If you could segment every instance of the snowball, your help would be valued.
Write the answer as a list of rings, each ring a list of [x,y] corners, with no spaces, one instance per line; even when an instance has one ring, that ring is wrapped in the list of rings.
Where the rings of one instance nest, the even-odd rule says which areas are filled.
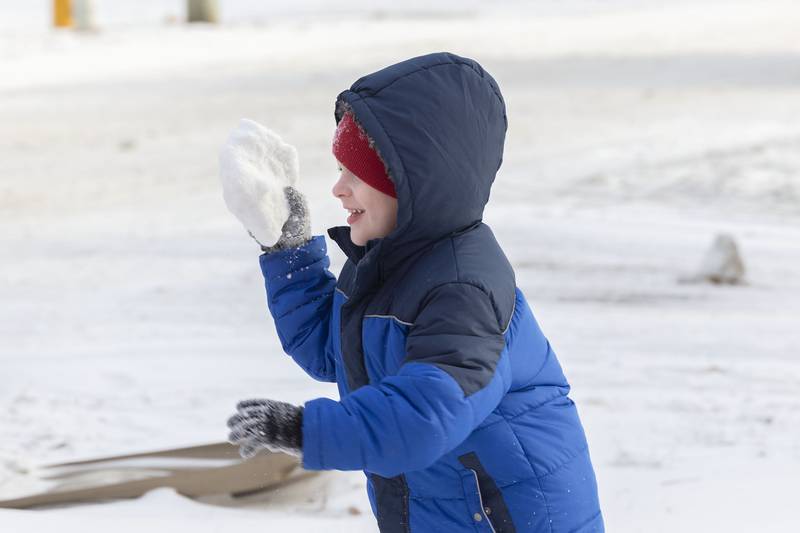
[[[279,135],[252,120],[242,119],[230,135],[219,156],[220,172],[224,199],[228,208],[263,246],[272,246],[280,239],[282,226],[289,216],[289,206],[283,190],[287,186],[297,186],[299,165],[296,149],[282,140]]]

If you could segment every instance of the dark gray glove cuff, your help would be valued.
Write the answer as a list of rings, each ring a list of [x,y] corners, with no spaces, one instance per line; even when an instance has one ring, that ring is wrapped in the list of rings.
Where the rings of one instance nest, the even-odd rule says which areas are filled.
[[[302,246],[311,239],[310,219],[310,215],[307,202],[303,194],[293,187],[286,187],[284,191],[290,210],[289,217],[282,227],[282,234],[279,240],[272,246],[266,246],[260,243],[262,251],[266,253],[270,253]]]

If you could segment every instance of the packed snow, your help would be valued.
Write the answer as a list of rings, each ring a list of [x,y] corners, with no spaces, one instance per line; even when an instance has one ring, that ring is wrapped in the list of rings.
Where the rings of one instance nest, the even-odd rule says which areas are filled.
[[[730,234],[718,234],[706,252],[698,269],[692,275],[679,278],[681,281],[693,283],[706,282],[721,284],[735,284],[744,283],[746,270],[735,240]]]
[[[279,240],[284,222],[288,219],[290,207],[284,192],[285,187],[298,186],[299,165],[297,151],[293,146],[283,141],[278,134],[252,120],[242,118],[238,125],[231,133],[220,154],[220,177],[224,199],[230,212],[235,215],[258,242],[266,246],[272,246]]]
[[[283,354],[266,307],[256,245],[225,207],[216,158],[239,117],[252,117],[298,148],[301,185],[310,203],[314,234],[344,223],[345,214],[329,192],[338,174],[331,154],[334,97],[361,75],[414,55],[443,49],[478,59],[498,81],[508,105],[509,129],[505,155],[485,217],[511,260],[520,285],[563,364],[589,440],[609,532],[797,530],[794,483],[800,475],[800,177],[800,6],[796,1],[770,0],[495,2],[413,2],[402,8],[387,1],[339,5],[308,0],[281,9],[276,2],[223,2],[222,25],[180,25],[182,1],[97,2],[97,33],[50,32],[45,3],[0,1],[0,499],[42,489],[39,466],[49,463],[221,441],[237,400],[262,396],[297,403],[321,396],[336,397],[335,386],[313,382]],[[0,531],[221,530],[245,527],[299,531],[375,531],[361,473],[332,472],[266,496],[238,502],[189,500],[169,490],[156,490],[137,500],[32,511],[0,510]],[[743,284],[680,283],[681,275],[697,270],[716,234],[734,238],[747,273]],[[329,248],[335,272],[345,260],[334,244]]]

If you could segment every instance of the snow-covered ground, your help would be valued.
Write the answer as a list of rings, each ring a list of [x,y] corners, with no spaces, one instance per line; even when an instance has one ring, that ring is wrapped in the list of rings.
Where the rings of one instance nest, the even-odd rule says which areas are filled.
[[[800,5],[794,1],[640,1],[491,2],[412,3],[401,9],[389,2],[355,3],[336,10],[308,0],[272,19],[265,2],[231,2],[223,25],[188,27],[175,22],[183,2],[140,2],[141,11],[126,16],[121,2],[98,2],[99,33],[47,32],[44,4],[0,0],[0,454],[0,499],[37,488],[37,464],[224,440],[226,419],[238,399],[260,395],[298,403],[336,390],[307,378],[282,353],[265,307],[256,249],[224,206],[217,177],[217,151],[241,116],[264,123],[297,146],[316,233],[344,221],[344,213],[329,192],[337,173],[330,153],[335,95],[364,73],[413,55],[444,49],[478,59],[498,80],[507,102],[510,124],[505,158],[486,217],[516,268],[518,280],[567,372],[589,438],[609,532],[798,530],[793,488],[800,473],[800,73]],[[190,529],[201,532],[250,526],[293,531],[374,531],[361,473],[333,473],[252,506],[229,508],[200,504],[161,489],[135,501],[37,511],[0,511],[1,531],[125,531]],[[677,279],[698,265],[707,246],[720,230],[738,239],[748,269],[746,286],[726,287],[678,284]],[[333,249],[335,270],[344,259]]]

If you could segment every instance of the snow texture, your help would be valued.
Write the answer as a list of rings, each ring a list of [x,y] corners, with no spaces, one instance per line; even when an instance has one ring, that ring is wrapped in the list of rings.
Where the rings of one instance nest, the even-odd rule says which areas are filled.
[[[287,144],[275,133],[251,119],[241,119],[236,129],[232,131],[220,154],[220,177],[225,202],[228,208],[262,246],[273,246],[281,237],[283,224],[289,219],[290,209],[284,188],[297,185],[299,172],[298,154],[294,146]]]
[[[359,8],[320,0],[223,2],[223,25],[164,24],[186,4],[180,0],[97,1],[97,34],[49,31],[48,3],[0,0],[0,426],[0,498],[51,487],[39,478],[37,465],[225,440],[230,409],[242,398],[269,397],[299,405],[318,396],[337,397],[335,385],[313,381],[284,354],[267,311],[256,250],[221,199],[216,153],[236,117],[249,116],[291,138],[303,156],[303,189],[314,215],[314,235],[343,222],[346,214],[331,194],[337,168],[331,153],[334,97],[359,76],[413,55],[445,50],[478,59],[499,82],[508,107],[509,128],[504,158],[485,216],[515,269],[516,278],[565,368],[589,441],[608,530],[615,533],[797,531],[796,480],[800,478],[800,268],[800,75],[798,71],[800,4],[795,0],[595,0],[404,3],[360,0]],[[332,472],[259,497],[197,503],[162,489],[136,501],[35,511],[0,510],[0,531],[72,533],[166,531],[212,532],[247,529],[301,532],[375,532],[362,472]],[[715,234],[733,235],[747,266],[747,284],[677,283],[679,273],[695,271]],[[339,272],[345,257],[331,245],[331,271]],[[296,10],[278,19],[278,9]]]

